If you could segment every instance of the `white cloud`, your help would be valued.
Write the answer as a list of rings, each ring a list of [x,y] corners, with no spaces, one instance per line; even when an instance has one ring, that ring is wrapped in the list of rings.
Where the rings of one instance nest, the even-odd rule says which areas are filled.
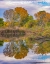
[[[28,10],[28,11],[32,16],[36,11],[37,13],[37,11],[39,7],[37,3],[35,5],[34,1],[33,4],[31,1],[27,2],[29,1],[24,1],[18,2],[20,1],[16,2],[18,1],[1,1],[0,4],[0,8],[8,8],[6,9],[18,7],[23,7]]]
[[[48,12],[50,12],[50,6],[45,5],[47,6],[42,6],[38,4],[38,2],[43,1],[50,2],[50,0],[40,0],[28,1],[10,1],[12,0],[7,1],[3,0],[4,1],[0,1],[0,8],[2,8],[6,9],[4,8],[8,9],[18,7],[24,7],[27,11],[28,9],[28,12],[29,14],[34,16],[35,13],[41,10],[41,11],[44,10]]]
[[[13,8],[19,6],[28,5],[32,2],[21,2],[11,1],[13,2],[9,1],[0,1],[0,8]]]
[[[44,6],[40,8],[39,7],[39,12],[41,10],[45,10],[45,11],[50,13],[50,6]]]
[[[50,0],[45,0],[43,1],[50,2]]]
[[[46,55],[36,54],[32,53],[32,50],[29,50],[29,52],[25,58],[21,59],[16,59],[12,57],[4,56],[1,52],[0,55],[0,61],[4,62],[8,62],[6,63],[11,62],[9,63],[14,62],[12,63],[21,62],[50,62],[50,58],[48,58],[46,57],[46,59],[38,59],[40,56],[40,58],[44,56],[49,56],[48,57],[50,56],[50,53],[49,53]]]

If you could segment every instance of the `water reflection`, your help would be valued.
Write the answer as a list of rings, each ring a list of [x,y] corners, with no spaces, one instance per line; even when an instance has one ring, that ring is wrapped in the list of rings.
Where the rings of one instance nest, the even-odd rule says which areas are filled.
[[[50,41],[44,41],[46,42],[38,43],[37,44],[38,46],[36,48],[34,52],[38,54],[41,54],[39,53],[44,54],[50,53]]]
[[[27,56],[27,55],[29,51],[30,48],[32,51],[33,52],[36,54],[43,54],[41,55],[45,54],[50,53],[50,40],[46,41],[46,40],[42,42],[41,42],[38,40],[36,40],[32,37],[28,37],[23,39],[17,39],[19,40],[14,39],[10,40],[9,43],[8,42],[3,50],[3,54],[6,56],[13,57],[17,59],[21,59]],[[4,41],[0,41],[0,46],[3,46]]]
[[[3,46],[4,41],[2,40],[0,40],[0,46]]]
[[[28,47],[27,47],[25,42],[22,40],[18,41],[11,41],[8,43],[3,51],[4,55],[7,56],[11,57],[14,56],[14,58],[18,59],[25,58],[23,57],[27,56],[28,51]]]

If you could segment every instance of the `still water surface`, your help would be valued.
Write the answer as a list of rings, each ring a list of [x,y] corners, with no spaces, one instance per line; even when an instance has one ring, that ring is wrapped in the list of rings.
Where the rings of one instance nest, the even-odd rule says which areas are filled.
[[[40,40],[36,40],[32,37],[24,37],[26,38],[19,39],[15,38],[17,39],[6,40],[8,39],[4,40],[0,40],[0,64],[50,64],[50,40],[46,40],[44,41]],[[41,41],[42,41],[42,42],[41,43]],[[42,63],[43,62],[45,63]],[[49,63],[46,63],[47,62]]]

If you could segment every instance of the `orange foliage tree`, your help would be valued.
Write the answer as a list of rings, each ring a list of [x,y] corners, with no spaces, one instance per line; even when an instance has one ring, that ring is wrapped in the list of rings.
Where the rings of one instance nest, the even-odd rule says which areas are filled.
[[[26,11],[25,9],[21,7],[17,7],[15,8],[15,12],[19,17],[18,18],[20,25],[23,25],[26,21],[26,19],[28,15],[27,9]]]
[[[38,24],[41,25],[45,25],[46,23],[50,21],[50,13],[48,13],[44,11],[40,11],[36,13],[35,16],[38,21]]]

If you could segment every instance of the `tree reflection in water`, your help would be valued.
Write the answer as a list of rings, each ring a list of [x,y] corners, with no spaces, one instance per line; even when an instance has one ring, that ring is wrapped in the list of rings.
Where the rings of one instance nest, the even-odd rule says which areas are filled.
[[[3,51],[4,55],[7,56],[12,57],[13,55],[16,59],[20,59],[25,57],[26,56],[27,56],[28,51],[28,47],[27,47],[25,42],[22,40],[21,40],[17,42],[12,41],[8,43]]]
[[[36,48],[35,48],[32,50],[36,49],[35,50],[34,52],[38,54],[41,54],[39,53],[44,54],[50,53],[50,41],[46,41],[42,43],[38,43]],[[33,45],[33,47],[34,47],[34,46]]]
[[[3,40],[0,40],[0,46],[3,46],[4,42]]]
[[[50,53],[50,39],[49,41],[45,41],[40,43],[40,41],[36,40],[35,40],[32,38],[28,38],[24,39],[16,41],[13,40],[8,43],[3,51],[4,55],[6,56],[13,57],[17,59],[21,59],[25,57],[26,55],[27,57],[27,53],[29,52],[29,49],[34,50],[32,51],[36,54],[43,54],[41,55],[45,54]]]

